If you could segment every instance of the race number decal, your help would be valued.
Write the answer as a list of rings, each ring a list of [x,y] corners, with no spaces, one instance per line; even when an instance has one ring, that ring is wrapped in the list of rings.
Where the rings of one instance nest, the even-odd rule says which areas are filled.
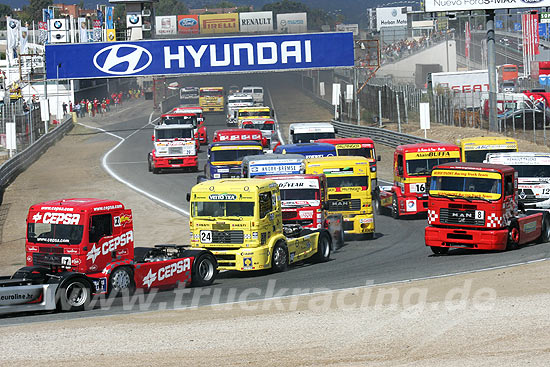
[[[424,183],[414,183],[409,185],[409,189],[411,193],[424,193],[426,190],[426,184]]]
[[[212,231],[210,231],[204,230],[200,232],[200,239],[201,243],[212,243]]]
[[[475,219],[478,220],[483,220],[484,218],[484,211],[480,210],[475,210]]]

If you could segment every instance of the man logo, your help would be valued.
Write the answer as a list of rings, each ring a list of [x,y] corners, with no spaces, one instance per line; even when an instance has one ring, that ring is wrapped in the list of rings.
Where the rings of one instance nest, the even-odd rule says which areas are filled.
[[[63,26],[62,25],[61,21],[55,21],[54,24],[54,28],[59,29]]]
[[[128,75],[137,73],[147,68],[152,63],[152,56],[150,52],[144,48],[136,45],[126,44],[120,44],[118,45],[113,45],[103,48],[94,55],[93,62],[96,68],[105,73],[115,75]]]
[[[133,14],[129,16],[129,22],[132,24],[138,24],[139,22],[139,17],[137,15]]]

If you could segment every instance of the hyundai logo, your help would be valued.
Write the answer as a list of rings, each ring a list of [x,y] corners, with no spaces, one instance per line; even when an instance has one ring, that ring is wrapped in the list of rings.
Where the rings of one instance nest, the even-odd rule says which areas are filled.
[[[152,63],[152,55],[148,50],[140,46],[128,44],[122,44],[118,45],[113,45],[103,48],[94,55],[93,62],[96,68],[105,73],[115,75],[128,75],[137,73],[147,68]]]
[[[196,25],[197,24],[197,20],[192,18],[184,18],[180,20],[179,23],[181,27],[192,27]]]
[[[129,22],[132,24],[138,24],[139,22],[139,17],[137,15],[133,14],[129,16]]]

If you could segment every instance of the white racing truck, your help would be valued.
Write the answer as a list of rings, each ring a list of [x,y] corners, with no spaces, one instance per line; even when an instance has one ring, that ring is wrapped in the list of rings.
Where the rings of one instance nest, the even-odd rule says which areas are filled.
[[[252,95],[244,93],[235,93],[227,97],[227,126],[238,126],[238,118],[237,114],[239,109],[245,107],[250,107],[254,106],[254,100]]]
[[[488,153],[484,163],[501,164],[511,166],[515,169],[518,175],[518,201],[523,204],[525,208],[550,209],[550,153],[520,152],[513,152],[509,153]]]
[[[312,122],[308,123],[294,123],[290,125],[289,130],[289,136],[292,144],[301,143],[308,143],[313,142],[319,139],[330,139],[335,138],[337,133],[337,129],[329,122]]]
[[[151,137],[155,148],[148,155],[148,171],[157,174],[162,169],[185,168],[196,172],[198,169],[198,142],[195,138],[194,133],[194,126],[191,124],[179,124],[175,125],[159,125],[154,127],[154,135]]]

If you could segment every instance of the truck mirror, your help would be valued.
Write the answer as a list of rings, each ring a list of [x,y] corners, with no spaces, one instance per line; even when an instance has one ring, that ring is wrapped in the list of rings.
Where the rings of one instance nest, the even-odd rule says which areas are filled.
[[[186,197],[187,202],[190,202],[191,196],[189,192],[188,194],[187,192]]]
[[[381,155],[378,155],[377,157],[377,161],[381,161]]]
[[[154,135],[152,135],[151,140],[154,141]]]

